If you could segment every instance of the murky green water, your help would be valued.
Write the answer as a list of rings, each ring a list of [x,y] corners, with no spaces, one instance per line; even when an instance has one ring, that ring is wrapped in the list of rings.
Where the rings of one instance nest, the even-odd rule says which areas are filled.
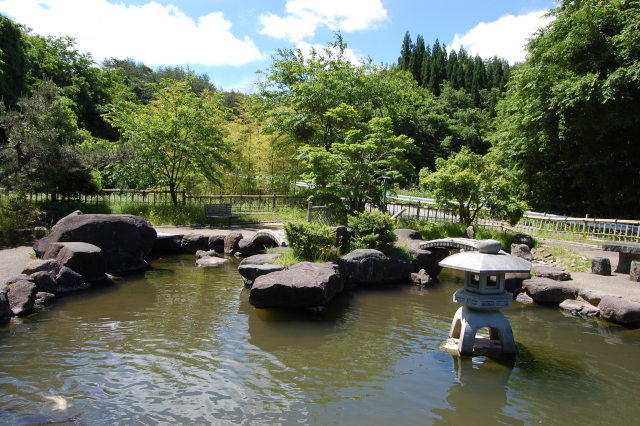
[[[237,263],[210,270],[193,267],[193,255],[156,259],[145,276],[127,277],[112,287],[59,300],[46,312],[0,328],[0,424],[63,422],[82,424],[334,424],[345,425],[432,424],[637,424],[640,412],[640,331],[565,317],[555,308],[513,306],[503,311],[511,321],[521,352],[514,365],[505,365],[481,358],[461,359],[440,351],[456,307],[450,297],[460,283],[455,277],[443,275],[441,284],[427,291],[410,286],[347,293],[322,312],[287,313],[253,309],[236,271]],[[52,396],[63,398],[68,407],[57,411]]]

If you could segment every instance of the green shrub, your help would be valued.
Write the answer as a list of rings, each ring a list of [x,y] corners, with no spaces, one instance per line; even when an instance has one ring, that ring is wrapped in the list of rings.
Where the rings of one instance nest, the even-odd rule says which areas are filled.
[[[41,212],[33,202],[21,197],[11,197],[3,199],[0,203],[0,230],[14,230],[34,227],[39,225],[41,220]]]
[[[349,227],[352,232],[352,248],[369,248],[387,252],[392,248],[397,237],[393,231],[394,225],[393,220],[385,213],[378,211],[365,212],[353,216],[349,216],[348,221]]]
[[[284,227],[288,242],[293,249],[295,255],[300,258],[311,261],[323,261],[336,256],[332,248],[335,241],[335,233],[328,227],[313,223],[297,222],[289,222]]]

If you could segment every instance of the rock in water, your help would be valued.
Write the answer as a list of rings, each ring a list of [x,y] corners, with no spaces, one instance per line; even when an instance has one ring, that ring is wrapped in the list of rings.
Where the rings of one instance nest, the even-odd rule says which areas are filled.
[[[137,271],[148,267],[145,258],[153,247],[156,236],[156,232],[149,222],[138,216],[128,215],[89,214],[72,214],[62,219],[54,226],[50,235],[37,241],[34,245],[34,250],[39,257],[43,256],[52,243],[61,242],[83,242],[92,244],[102,249],[107,273],[115,275]]]
[[[227,254],[233,254],[238,251],[239,247],[239,241],[244,238],[242,234],[238,232],[230,232],[224,239],[224,252]]]
[[[640,325],[640,303],[635,301],[625,299],[613,296],[607,296],[602,298],[598,306],[602,318],[620,324],[630,326],[636,326]]]
[[[593,317],[598,316],[600,312],[598,308],[584,301],[568,299],[559,304],[559,308],[571,315],[584,318],[589,318]]]
[[[573,284],[557,281],[547,278],[541,278],[537,276],[523,282],[523,287],[528,295],[537,303],[542,304],[549,304],[558,305],[566,299],[575,299],[577,293],[577,289]]]
[[[343,282],[339,274],[338,264],[332,263],[326,263],[320,264],[308,262],[303,262],[292,266],[286,270],[275,272],[260,276],[256,279],[250,292],[249,303],[258,308],[304,308],[325,305],[343,290]]]
[[[11,309],[14,315],[20,317],[30,314],[34,309],[34,304],[37,292],[36,286],[33,282],[22,280],[9,286],[8,299]]]

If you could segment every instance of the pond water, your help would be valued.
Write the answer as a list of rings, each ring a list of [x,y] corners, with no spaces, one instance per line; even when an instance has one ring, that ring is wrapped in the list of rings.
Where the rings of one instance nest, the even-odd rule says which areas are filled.
[[[0,424],[38,424],[50,422],[77,424],[325,424],[356,425],[421,424],[538,424],[635,424],[640,414],[640,331],[562,316],[557,308],[515,305],[503,311],[510,320],[521,352],[513,365],[482,358],[458,358],[440,350],[457,306],[450,297],[462,281],[454,275],[441,274],[441,282],[429,291],[408,285],[355,291],[341,296],[323,311],[287,312],[254,309],[248,302],[248,291],[243,289],[235,260],[219,269],[194,268],[192,255],[156,258],[147,274],[120,279],[115,286],[64,298],[35,316],[0,327]]]

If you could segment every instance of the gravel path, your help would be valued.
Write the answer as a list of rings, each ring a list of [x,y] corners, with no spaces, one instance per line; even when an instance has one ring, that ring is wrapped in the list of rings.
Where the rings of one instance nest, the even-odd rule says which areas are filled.
[[[22,246],[14,248],[0,250],[0,284],[4,283],[5,281],[14,276],[20,274],[28,262],[32,259],[31,256],[33,250],[31,246]]]

